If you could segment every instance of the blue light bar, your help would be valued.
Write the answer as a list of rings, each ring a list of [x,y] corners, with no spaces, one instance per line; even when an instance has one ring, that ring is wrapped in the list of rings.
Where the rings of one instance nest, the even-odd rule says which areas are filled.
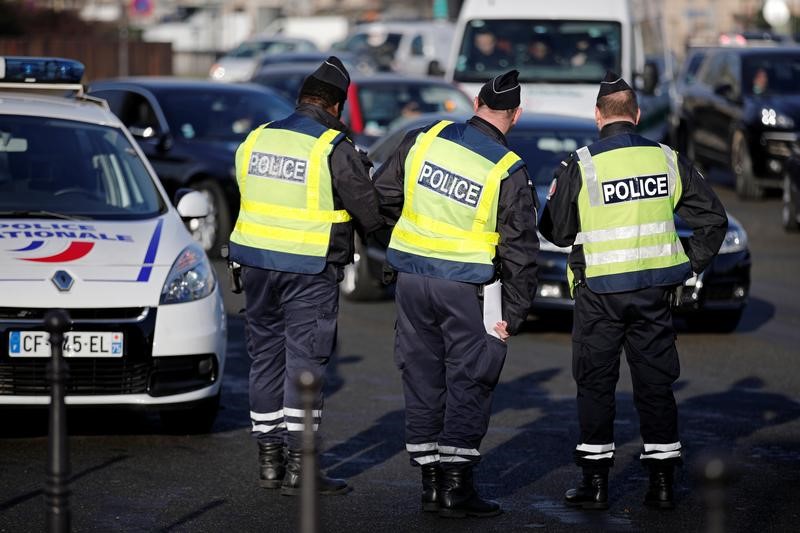
[[[85,68],[83,64],[78,61],[60,58],[36,57],[0,57],[0,83],[32,83],[65,84],[80,84]]]

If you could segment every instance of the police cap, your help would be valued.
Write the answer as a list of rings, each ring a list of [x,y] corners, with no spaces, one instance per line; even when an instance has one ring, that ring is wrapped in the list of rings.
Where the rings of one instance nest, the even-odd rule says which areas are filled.
[[[337,89],[341,92],[341,100],[344,101],[350,82],[350,76],[341,60],[335,56],[329,56],[309,77],[329,85]]]
[[[490,108],[496,110],[506,110],[518,108],[520,104],[520,94],[521,90],[518,80],[519,70],[511,70],[492,79],[484,84],[479,93],[479,98]]]
[[[599,91],[597,96],[597,100],[605,96],[623,91],[632,91],[632,89],[624,79],[618,74],[608,70],[605,77],[600,83]]]

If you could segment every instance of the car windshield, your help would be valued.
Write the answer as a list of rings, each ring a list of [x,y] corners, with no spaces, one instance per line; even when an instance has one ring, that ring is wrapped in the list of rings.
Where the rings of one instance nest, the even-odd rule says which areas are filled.
[[[607,70],[620,71],[621,59],[621,28],[619,23],[610,21],[523,20],[472,20],[467,25],[455,68],[454,80],[464,82],[481,82],[515,67],[520,71],[519,82],[574,83],[597,83],[602,80]]]
[[[301,41],[245,41],[225,56],[231,58],[244,58],[242,59],[252,58],[264,54],[275,54],[293,52],[298,52],[313,51],[313,47],[309,44]]]
[[[394,82],[364,84],[357,89],[358,99],[363,121],[363,134],[371,136],[379,136],[384,134],[395,120],[408,118],[427,113],[466,113],[472,111],[472,101],[457,88],[441,84],[406,84]],[[349,116],[351,121],[355,117]]]
[[[154,217],[165,210],[164,202],[143,162],[120,129],[65,120],[25,116],[0,115],[0,216],[24,216],[30,213],[37,213],[45,217],[57,216],[98,219],[137,219]]]
[[[554,130],[513,128],[507,136],[509,148],[519,155],[525,162],[530,176],[536,186],[548,186],[553,178],[555,170],[563,159],[571,152],[595,142],[597,137],[597,132],[593,130]]]
[[[800,53],[796,54],[776,54],[748,55],[743,58],[743,85],[746,93],[755,95],[770,94],[797,94],[798,87],[800,87]]]
[[[253,129],[261,124],[285,117],[292,113],[293,107],[278,95],[265,91],[217,91],[204,89],[202,90],[179,90],[158,95],[161,104],[170,129],[174,134],[184,139],[232,142],[239,142]]]

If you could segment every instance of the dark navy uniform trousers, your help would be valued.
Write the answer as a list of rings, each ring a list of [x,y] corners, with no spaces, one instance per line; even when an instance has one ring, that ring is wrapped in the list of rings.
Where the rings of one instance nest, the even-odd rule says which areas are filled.
[[[488,428],[493,391],[498,381],[505,360],[507,348],[505,343],[485,332],[478,285],[400,272],[398,276],[396,290],[397,317],[395,351],[396,363],[401,371],[406,405],[406,446],[414,466],[440,462],[443,468],[477,463],[480,459],[479,446]]]
[[[291,449],[300,449],[303,424],[303,411],[296,383],[302,371],[310,371],[322,382],[327,364],[334,352],[336,343],[340,269],[329,263],[323,272],[316,275],[300,274],[243,267],[242,276],[246,302],[246,343],[251,362],[249,386],[252,433],[261,442],[286,442]],[[314,407],[315,431],[320,423],[323,405],[321,388]]]
[[[682,447],[678,438],[677,409],[672,387],[680,372],[669,299],[670,293],[664,286],[613,294],[597,294],[583,284],[576,287],[573,333],[573,375],[576,382],[581,441],[575,450],[578,465],[585,467],[608,467],[613,463],[614,447],[615,388],[618,380],[621,351],[623,347],[631,372],[635,407],[638,411],[643,448],[641,460],[680,460]]]

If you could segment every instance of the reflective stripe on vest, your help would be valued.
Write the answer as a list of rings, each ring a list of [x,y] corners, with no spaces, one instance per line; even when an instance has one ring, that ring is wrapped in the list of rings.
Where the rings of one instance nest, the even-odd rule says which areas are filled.
[[[326,257],[330,241],[332,224],[346,222],[352,219],[346,210],[334,210],[332,187],[328,158],[334,146],[334,141],[341,132],[333,129],[326,130],[318,137],[290,129],[279,129],[273,123],[262,126],[251,133],[240,148],[241,153],[237,153],[237,179],[241,196],[239,216],[231,237],[231,242],[259,250],[286,253],[318,258]]]
[[[688,260],[676,231],[673,213],[682,193],[675,153],[671,148],[662,145],[618,148],[592,156],[586,146],[577,151],[583,183],[578,199],[581,232],[577,234],[575,244],[582,245],[586,266],[585,273],[586,281],[590,288],[599,292],[606,286],[622,287],[628,290],[643,288],[655,277],[662,283],[680,283],[683,269],[674,269],[681,265],[688,265]],[[650,270],[649,278],[636,274]],[[660,271],[664,275],[654,275],[652,271]],[[607,280],[616,277],[613,284]]]
[[[492,265],[500,235],[495,231],[500,184],[508,175],[509,170],[521,159],[510,150],[496,163],[462,145],[441,137],[440,133],[452,122],[442,120],[417,138],[406,159],[404,201],[403,213],[393,231],[389,248],[429,258],[485,265]]]

